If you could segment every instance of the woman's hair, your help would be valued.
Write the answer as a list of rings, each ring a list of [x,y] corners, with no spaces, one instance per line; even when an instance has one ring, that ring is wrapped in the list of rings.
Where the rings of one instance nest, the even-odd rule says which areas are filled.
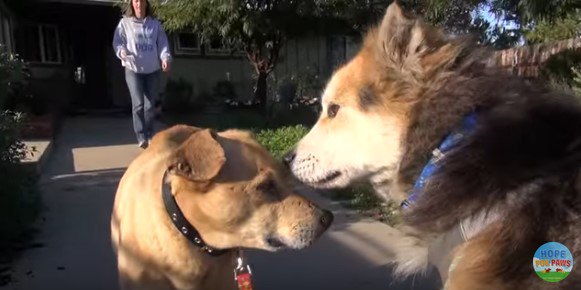
[[[135,12],[132,4],[133,0],[128,0],[128,3],[125,9],[124,15],[128,17],[135,17]],[[148,0],[145,0],[146,5],[145,16],[145,17],[152,16],[153,16],[151,6]]]

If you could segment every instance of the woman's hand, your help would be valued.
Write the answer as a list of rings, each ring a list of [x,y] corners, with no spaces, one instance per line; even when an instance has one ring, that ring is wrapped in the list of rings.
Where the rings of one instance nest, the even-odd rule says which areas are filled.
[[[166,60],[162,60],[162,68],[163,72],[169,72],[170,68],[169,62]]]

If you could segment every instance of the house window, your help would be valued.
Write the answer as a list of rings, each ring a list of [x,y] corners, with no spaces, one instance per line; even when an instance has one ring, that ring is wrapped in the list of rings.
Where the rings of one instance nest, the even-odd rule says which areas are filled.
[[[52,63],[58,64],[62,62],[61,48],[59,36],[59,33],[56,26],[42,25],[28,25],[26,24],[18,27],[16,34],[16,47],[17,51],[24,60],[29,62]]]
[[[178,33],[174,35],[175,51],[175,55],[197,55],[201,54],[201,44],[198,36],[192,33]]]
[[[43,62],[56,63],[60,63],[62,60],[60,49],[60,43],[58,31],[56,27],[40,26],[40,30],[41,30],[40,34],[43,41],[43,45],[41,46],[43,54]]]
[[[206,54],[211,55],[228,55],[232,53],[232,50],[226,45],[224,43],[220,38],[213,38],[212,40],[208,42],[206,46],[207,50],[206,49]]]
[[[7,45],[4,32],[4,19],[1,9],[0,12],[0,45],[6,46]]]
[[[9,50],[11,53],[14,49],[13,45],[12,32],[11,26],[12,28],[12,22],[10,18],[4,18],[3,21],[3,28],[2,33],[4,36],[4,40],[3,45],[4,43]]]

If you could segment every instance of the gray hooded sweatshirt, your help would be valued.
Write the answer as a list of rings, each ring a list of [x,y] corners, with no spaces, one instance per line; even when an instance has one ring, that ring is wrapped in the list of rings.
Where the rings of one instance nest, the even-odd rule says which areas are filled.
[[[113,41],[113,46],[116,56],[121,59],[122,65],[128,69],[137,73],[153,73],[161,68],[160,60],[172,61],[166,34],[160,22],[152,17],[146,17],[140,20],[134,17],[123,17],[120,21],[115,31]],[[123,59],[120,52],[124,50],[127,56]]]

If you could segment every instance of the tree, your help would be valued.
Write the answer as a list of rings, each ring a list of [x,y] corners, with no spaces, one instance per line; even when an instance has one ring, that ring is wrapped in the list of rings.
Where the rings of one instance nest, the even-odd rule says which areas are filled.
[[[202,40],[207,41],[218,37],[234,50],[239,49],[244,51],[257,76],[254,92],[254,99],[264,106],[267,100],[267,77],[274,69],[279,59],[279,51],[285,40],[289,37],[300,35],[318,26],[318,20],[314,12],[315,1],[309,0],[168,0],[170,1],[156,2],[152,3],[157,15],[163,22],[168,31],[190,30],[201,36]]]
[[[410,11],[414,14],[420,16],[429,23],[444,28],[448,33],[457,34],[470,34],[476,37],[481,43],[490,45],[500,48],[512,45],[517,41],[520,34],[513,29],[495,25],[477,13],[486,4],[487,0],[398,0],[399,4],[404,7],[406,11]],[[386,8],[393,0],[365,0],[361,1],[353,0],[325,0],[325,5],[334,7],[323,10],[335,13],[334,17],[342,18],[355,30],[363,32],[371,25],[375,25],[380,19],[385,11]]]
[[[580,11],[569,13],[568,15],[552,20],[542,20],[537,22],[532,29],[528,29],[524,31],[524,35],[529,43],[539,43],[549,41],[555,41],[565,39],[573,38],[581,35],[581,9]]]
[[[513,29],[513,33],[523,36],[528,43],[536,43],[570,38],[581,35],[581,3],[577,0],[488,0],[484,2],[490,9],[490,12],[494,13],[501,21],[514,23],[516,27]]]
[[[471,13],[482,0],[398,0],[398,3],[408,11],[421,16],[428,22],[432,24],[442,26],[450,32],[457,33],[471,32],[473,26]],[[342,18],[352,25],[352,28],[360,31],[364,31],[371,25],[375,25],[383,15],[386,8],[393,0],[322,0],[317,3],[322,7],[326,7],[321,10],[333,13],[333,17]]]
[[[287,38],[298,36],[308,31],[323,33],[337,32],[346,33],[360,33],[378,22],[392,0],[164,0],[159,0],[152,3],[158,17],[163,21],[166,28],[171,31],[191,30],[207,41],[219,36],[230,48],[243,50],[254,69],[257,77],[254,92],[254,99],[265,104],[266,96],[267,77],[274,69],[279,59],[279,51]],[[484,34],[483,26],[473,21],[472,13],[482,0],[398,0],[405,8],[425,17],[427,21],[437,25],[441,25],[451,32],[458,33],[472,32],[480,36]]]
[[[267,98],[267,77],[274,69],[279,59],[279,52],[286,39],[298,36],[308,31],[323,33],[339,31],[343,33],[362,32],[378,21],[392,0],[157,0],[152,2],[157,15],[169,31],[189,30],[199,34],[204,42],[218,37],[234,50],[239,49],[244,51],[257,76],[254,91],[254,99],[265,105]],[[405,8],[421,16],[431,24],[442,26],[450,32],[459,34],[470,33],[480,38],[480,42],[499,48],[510,47],[517,43],[525,33],[530,41],[539,41],[555,36],[554,38],[579,34],[579,0],[397,0]],[[476,13],[483,10],[495,15],[498,22],[493,24],[490,19]],[[565,33],[551,33],[563,28],[567,28]]]

